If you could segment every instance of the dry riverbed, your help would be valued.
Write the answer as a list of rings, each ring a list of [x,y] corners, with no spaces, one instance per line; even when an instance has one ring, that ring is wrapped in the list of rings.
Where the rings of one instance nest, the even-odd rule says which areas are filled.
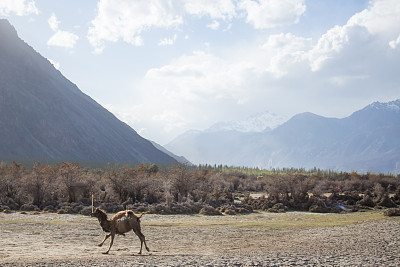
[[[381,211],[341,214],[318,214],[291,212],[278,214],[270,213],[255,213],[247,215],[225,216],[181,215],[162,215],[146,214],[142,219],[142,231],[146,236],[151,252],[137,255],[140,243],[134,233],[128,233],[125,237],[117,236],[109,255],[102,254],[108,247],[108,240],[102,248],[95,245],[103,239],[104,235],[96,218],[80,215],[41,213],[32,214],[12,213],[0,213],[0,266],[20,265],[27,266],[206,266],[373,266],[400,266],[400,217],[384,217]]]

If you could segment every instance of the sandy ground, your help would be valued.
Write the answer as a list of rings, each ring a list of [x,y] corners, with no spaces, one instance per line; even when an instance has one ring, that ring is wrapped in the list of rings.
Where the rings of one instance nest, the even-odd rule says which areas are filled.
[[[0,213],[0,266],[20,265],[25,266],[400,266],[400,219],[384,217],[383,215],[340,215],[296,213],[275,214],[263,213],[235,216],[167,215],[158,215],[146,214],[142,219],[142,230],[152,251],[137,256],[140,242],[133,232],[124,236],[117,236],[109,255],[102,254],[108,247],[108,240],[102,248],[95,245],[103,239],[104,235],[96,219],[87,216],[77,215],[39,213],[41,214]],[[353,216],[351,220],[347,220],[347,216]]]

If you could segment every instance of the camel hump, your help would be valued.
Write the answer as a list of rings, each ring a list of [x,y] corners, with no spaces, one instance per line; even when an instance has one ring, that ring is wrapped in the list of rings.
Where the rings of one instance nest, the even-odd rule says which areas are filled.
[[[143,212],[138,216],[134,214],[135,213],[131,210],[127,210],[126,212],[126,216],[128,217],[132,217],[137,218],[138,221],[145,213]]]
[[[137,214],[136,216],[132,210],[127,210],[126,212],[126,216],[131,217],[136,217],[140,218],[141,217],[143,213],[138,217]]]

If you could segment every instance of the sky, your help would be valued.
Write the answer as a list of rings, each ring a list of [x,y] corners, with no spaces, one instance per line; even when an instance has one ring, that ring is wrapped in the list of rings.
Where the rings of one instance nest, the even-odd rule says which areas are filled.
[[[400,0],[392,0],[152,0],[0,0],[0,18],[8,19],[16,29],[20,37],[48,60],[84,92],[128,124],[142,136],[163,145],[189,129],[203,130],[220,121],[242,120],[253,114],[268,111],[287,118],[302,112],[309,112],[328,117],[343,118],[375,101],[385,102],[400,99]]]

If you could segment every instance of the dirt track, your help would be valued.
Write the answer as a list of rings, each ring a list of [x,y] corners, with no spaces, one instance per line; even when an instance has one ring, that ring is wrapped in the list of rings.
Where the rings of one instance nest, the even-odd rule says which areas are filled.
[[[387,218],[382,215],[367,216],[363,214],[355,215],[307,214],[301,213],[269,214],[265,213],[236,216],[160,215],[145,215],[142,221],[142,228],[152,252],[137,256],[140,241],[132,232],[124,236],[117,236],[109,255],[102,254],[108,247],[108,240],[102,248],[96,246],[102,239],[104,235],[95,218],[79,215],[0,213],[0,265],[57,266],[179,266],[292,266],[300,265],[325,266],[400,266],[400,218]],[[350,215],[353,220],[346,220]]]

